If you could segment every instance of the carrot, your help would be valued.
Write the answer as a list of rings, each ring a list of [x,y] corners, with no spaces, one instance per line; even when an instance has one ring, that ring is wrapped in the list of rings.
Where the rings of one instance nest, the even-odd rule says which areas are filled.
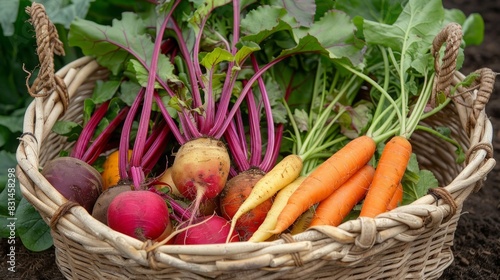
[[[103,171],[101,174],[104,183],[103,186],[103,191],[107,189],[112,186],[117,185],[120,179],[119,168],[119,150],[117,150],[108,155],[108,156],[103,164]],[[129,150],[128,153],[128,158],[130,159],[133,150]]]
[[[323,162],[312,172],[308,175],[304,181],[289,199],[287,204],[278,217],[277,227],[271,232],[277,234],[282,232],[286,229],[304,212],[313,205],[326,198],[348,180],[351,176],[368,163],[375,151],[376,147],[375,141],[371,137],[365,136],[359,136],[350,142]]]
[[[249,240],[251,242],[257,242],[264,241],[270,238],[273,234],[268,231],[274,229],[277,221],[277,217],[285,206],[288,200],[291,195],[305,179],[305,177],[301,176],[278,192],[274,200],[271,208],[268,212],[265,219],[259,227],[253,234]]]
[[[369,186],[371,183],[376,169],[369,165],[366,165],[359,170],[340,187],[328,197],[320,202],[316,209],[316,212],[311,222],[310,226],[327,225],[338,226],[357,203],[361,201],[365,196]]]
[[[315,212],[315,207],[311,207],[307,210],[294,222],[292,227],[289,233],[293,235],[301,233],[305,231],[309,228]]]
[[[400,183],[397,188],[396,191],[393,196],[387,207],[387,211],[389,211],[399,206],[403,199],[403,188],[401,183]]]
[[[377,166],[373,180],[362,206],[360,216],[363,217],[374,217],[386,211],[388,206],[402,179],[412,153],[412,147],[410,142],[403,136],[394,136],[388,141],[383,150]]]
[[[255,185],[249,195],[239,208],[232,218],[230,236],[235,228],[237,220],[243,215],[271,197],[298,178],[302,169],[302,159],[296,155],[292,154],[285,157],[260,179]]]

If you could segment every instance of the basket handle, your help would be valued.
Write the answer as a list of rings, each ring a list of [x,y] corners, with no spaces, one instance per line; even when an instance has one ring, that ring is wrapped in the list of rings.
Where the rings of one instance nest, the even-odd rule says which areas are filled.
[[[432,93],[430,102],[432,107],[436,106],[436,94],[443,91],[446,96],[449,96],[450,88],[456,69],[456,64],[463,35],[461,25],[454,23],[450,23],[437,34],[433,41],[431,53],[434,57],[434,63],[435,73],[433,93]],[[446,48],[443,56],[440,60],[440,50],[444,43],[446,43]]]
[[[470,115],[469,120],[471,125],[475,125],[480,113],[485,107],[488,102],[493,90],[496,76],[495,72],[488,68],[482,68],[475,71],[478,75],[470,87],[473,89],[477,87],[476,97],[473,102],[472,111]]]
[[[48,96],[55,91],[61,100],[65,111],[69,104],[69,97],[66,85],[59,76],[55,75],[54,62],[54,54],[64,56],[65,54],[63,44],[60,40],[56,29],[54,25],[50,20],[43,5],[35,3],[25,9],[30,17],[29,21],[35,29],[37,48],[37,53],[40,64],[40,69],[31,87],[28,83],[32,73],[26,70],[27,75],[26,84],[29,93],[32,97],[39,98],[43,98]]]

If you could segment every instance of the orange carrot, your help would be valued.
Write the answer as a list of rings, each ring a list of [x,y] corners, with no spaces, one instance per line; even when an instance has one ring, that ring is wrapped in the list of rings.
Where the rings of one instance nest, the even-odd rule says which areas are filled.
[[[286,229],[304,212],[310,207],[315,204],[326,198],[348,180],[351,176],[368,163],[375,151],[376,147],[375,141],[371,137],[365,136],[360,136],[350,142],[317,167],[314,171],[310,173],[294,193],[289,199],[287,204],[278,217],[278,221],[276,227],[271,233],[277,234],[282,232]]]
[[[403,188],[401,184],[402,183],[400,183],[387,207],[387,211],[389,211],[399,206],[403,199]]]
[[[316,208],[316,212],[311,222],[310,226],[327,225],[338,226],[357,203],[363,199],[373,178],[376,169],[369,165],[366,165],[359,170],[340,187],[328,197],[319,203],[318,207]]]
[[[374,217],[386,211],[390,201],[394,195],[402,179],[409,161],[412,151],[411,143],[404,137],[400,136],[393,136],[385,146],[378,163],[373,180],[362,206],[361,210],[360,217]]]

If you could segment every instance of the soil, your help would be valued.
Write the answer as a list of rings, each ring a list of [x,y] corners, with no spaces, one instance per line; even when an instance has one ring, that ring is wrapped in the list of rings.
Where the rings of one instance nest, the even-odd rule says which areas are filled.
[[[500,165],[497,165],[487,178],[482,188],[467,199],[455,235],[453,250],[455,258],[453,263],[444,272],[441,278],[445,280],[474,279],[500,279],[500,234],[500,187]],[[500,46],[496,44],[500,39],[500,1],[483,1],[443,0],[445,8],[458,8],[467,14],[478,13],[485,19],[485,36],[483,44],[479,46],[471,46],[466,50],[464,66],[461,71],[466,74],[483,67],[487,67],[495,71],[500,71]],[[31,252],[19,245],[16,254],[16,279],[58,280],[63,278],[56,265],[54,252],[52,248],[43,252]],[[487,114],[491,119],[495,133],[493,144],[495,153],[494,157],[498,162],[500,158],[500,79],[497,78],[494,92],[486,108]],[[6,242],[2,242],[1,251],[2,260],[1,265],[1,274],[5,273],[7,249]],[[15,244],[21,244],[20,240]]]

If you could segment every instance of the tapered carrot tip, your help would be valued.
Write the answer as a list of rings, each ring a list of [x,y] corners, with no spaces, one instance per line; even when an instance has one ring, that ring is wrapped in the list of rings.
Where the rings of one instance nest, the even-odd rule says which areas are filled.
[[[270,231],[270,233],[277,234],[281,233],[289,227],[295,220],[294,216],[298,216],[303,213],[303,212],[300,207],[295,204],[287,204],[283,210],[282,211],[278,218],[278,220],[274,230]],[[289,213],[297,213],[300,212],[298,215],[292,215]]]

